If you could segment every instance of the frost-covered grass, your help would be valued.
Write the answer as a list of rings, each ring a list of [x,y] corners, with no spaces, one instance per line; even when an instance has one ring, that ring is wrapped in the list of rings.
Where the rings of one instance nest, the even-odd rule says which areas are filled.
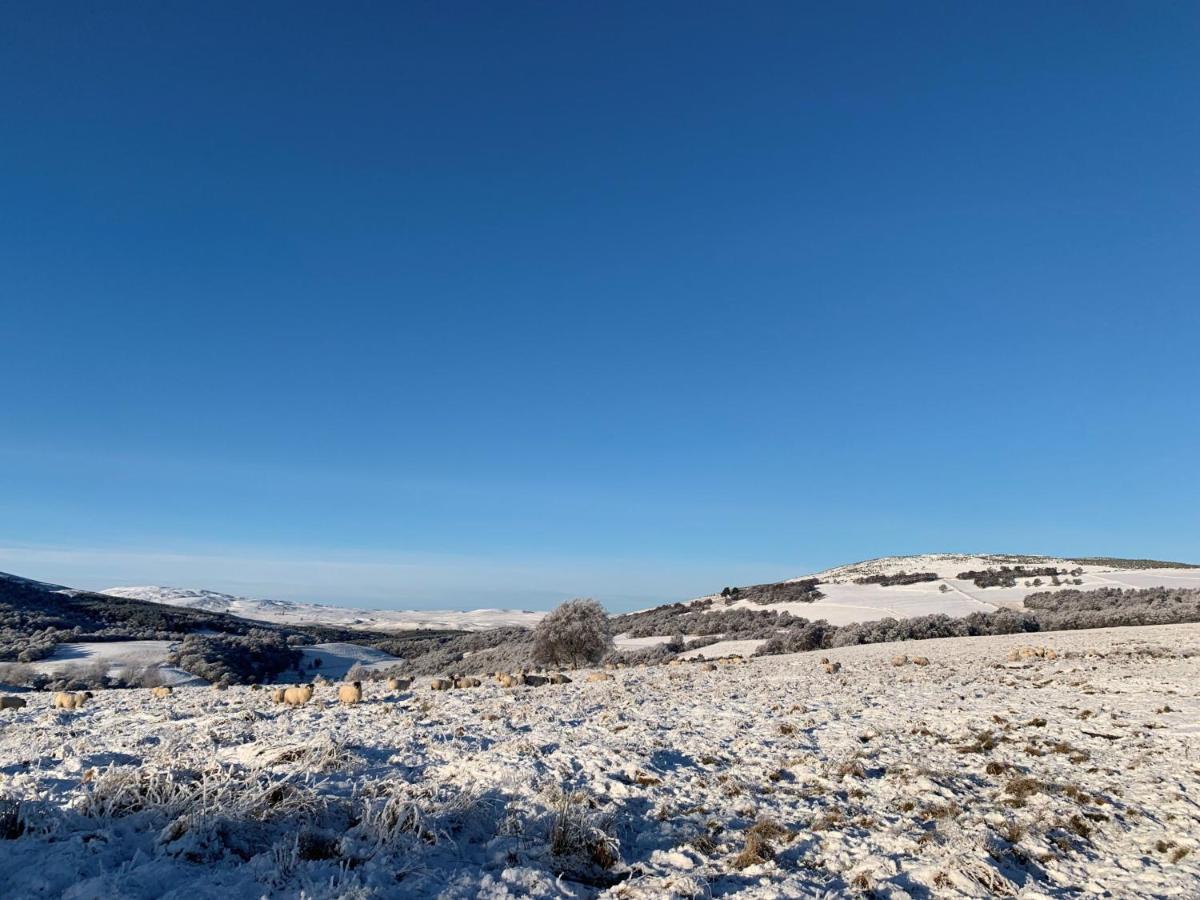
[[[144,691],[103,691],[79,713],[51,712],[48,695],[30,695],[27,709],[0,712],[0,864],[6,897],[238,898],[277,897],[793,897],[867,894],[884,897],[1064,895],[1078,891],[1116,896],[1195,896],[1200,867],[1200,625],[1180,625],[854,646],[822,652],[842,668],[828,675],[815,653],[759,659],[737,666],[684,665],[617,670],[612,681],[531,688],[430,692],[424,679],[409,693],[390,695],[378,684],[366,684],[366,703],[341,708],[331,687],[299,710],[272,706],[266,690],[182,688],[163,701]],[[904,655],[928,657],[926,666],[892,663]],[[1054,653],[1015,652],[1024,646],[1049,647]]]

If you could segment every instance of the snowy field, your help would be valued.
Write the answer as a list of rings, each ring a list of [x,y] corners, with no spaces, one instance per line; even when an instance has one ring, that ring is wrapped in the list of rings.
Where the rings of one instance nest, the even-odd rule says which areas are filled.
[[[157,667],[159,676],[164,684],[175,685],[194,683],[207,684],[204,680],[177,668],[161,665],[177,642],[161,640],[72,643],[57,646],[52,654],[43,659],[27,664],[35,672],[57,675],[67,670],[103,666],[109,676],[119,678],[131,671],[153,666]]]
[[[0,836],[6,898],[250,898],[483,897],[740,898],[1010,896],[1196,897],[1200,876],[1200,625],[1177,625],[848,647],[827,652],[842,670],[828,675],[815,654],[774,657],[711,669],[695,664],[615,671],[613,681],[503,690],[496,686],[432,693],[422,680],[413,692],[392,696],[370,684],[365,704],[344,709],[324,687],[310,706],[292,710],[273,706],[263,690],[182,688],[163,701],[143,691],[103,691],[80,712],[52,712],[48,695],[27,695],[29,708],[0,713]],[[1028,644],[1053,648],[1059,657],[1009,660],[1009,651]],[[897,652],[928,657],[928,667],[890,665]]]

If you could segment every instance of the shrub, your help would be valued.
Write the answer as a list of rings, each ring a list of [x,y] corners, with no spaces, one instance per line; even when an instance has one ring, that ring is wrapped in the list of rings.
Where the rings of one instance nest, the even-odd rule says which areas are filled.
[[[540,621],[533,632],[532,658],[535,664],[553,666],[571,665],[575,669],[582,664],[599,662],[612,645],[608,617],[600,604],[590,599],[575,599],[562,604]]]

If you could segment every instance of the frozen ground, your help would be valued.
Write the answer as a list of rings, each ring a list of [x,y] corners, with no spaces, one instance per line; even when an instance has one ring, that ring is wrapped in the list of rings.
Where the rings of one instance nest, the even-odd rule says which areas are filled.
[[[145,691],[102,691],[82,712],[51,712],[48,695],[31,695],[28,709],[0,713],[0,796],[21,803],[18,825],[9,802],[0,808],[0,862],[6,897],[132,898],[385,897],[836,897],[869,892],[875,897],[1016,896],[1197,897],[1200,889],[1200,625],[1180,625],[848,647],[827,653],[842,671],[827,675],[814,653],[706,668],[698,664],[615,671],[613,681],[506,690],[495,687],[432,693],[423,679],[413,692],[390,697],[375,684],[360,707],[340,708],[326,687],[307,708],[273,707],[262,690],[183,688],[157,702]],[[1009,650],[1029,644],[1054,648],[1060,658],[1008,661]],[[928,667],[890,665],[897,652],[929,657]]]

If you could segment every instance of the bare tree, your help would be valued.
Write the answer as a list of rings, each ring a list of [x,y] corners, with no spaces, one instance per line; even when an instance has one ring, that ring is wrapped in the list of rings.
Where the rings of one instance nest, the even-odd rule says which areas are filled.
[[[592,599],[573,599],[562,604],[540,621],[534,630],[532,656],[534,664],[549,666],[571,665],[575,669],[582,664],[599,662],[612,646],[608,617],[601,605]]]

